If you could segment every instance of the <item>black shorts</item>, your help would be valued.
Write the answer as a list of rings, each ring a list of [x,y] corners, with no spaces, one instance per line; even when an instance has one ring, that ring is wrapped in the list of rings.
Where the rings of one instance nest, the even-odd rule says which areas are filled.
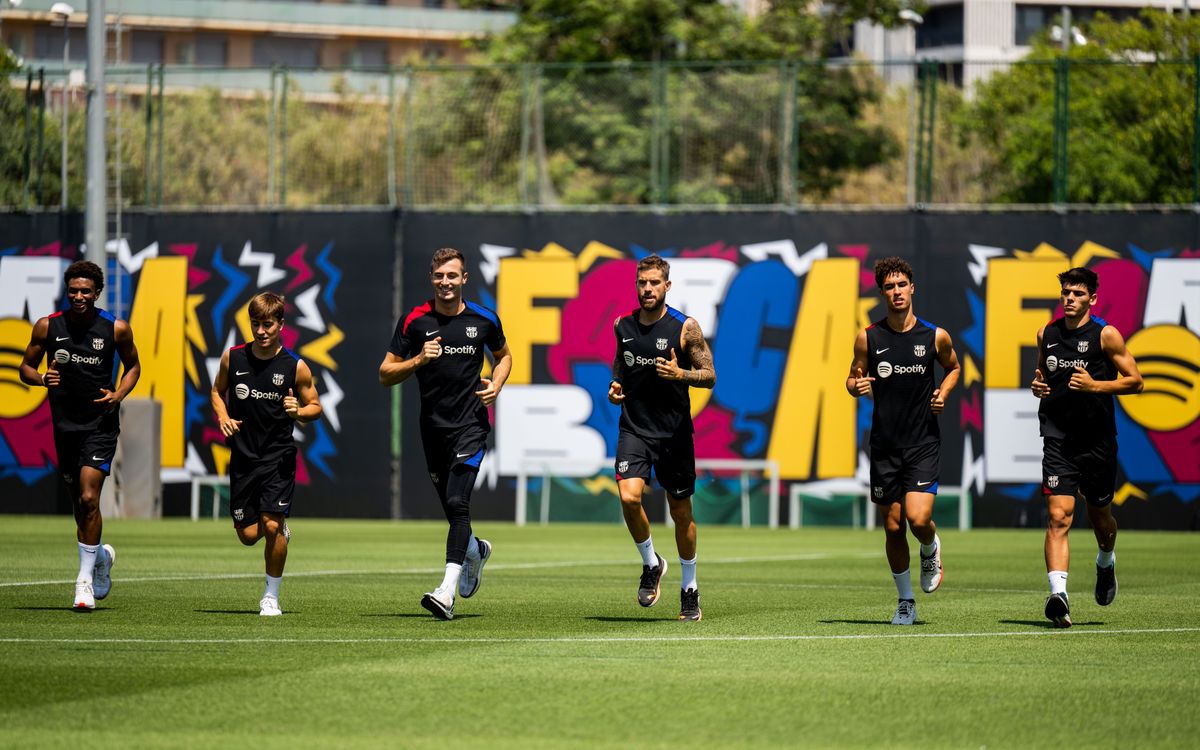
[[[901,501],[908,492],[919,492],[937,494],[939,484],[940,464],[940,442],[931,442],[920,446],[890,450],[871,448],[870,465],[871,499],[874,503],[887,505]]]
[[[119,426],[109,429],[99,428],[91,430],[73,431],[54,431],[54,440],[60,473],[68,484],[74,484],[80,467],[87,466],[97,469],[106,474],[110,473],[120,431]]]
[[[230,466],[230,511],[235,527],[242,528],[257,524],[260,513],[275,513],[289,517],[295,489],[296,459],[296,449],[290,449],[276,459],[253,462],[239,462],[235,457]]]
[[[427,470],[435,486],[448,475],[455,466],[462,464],[478,470],[486,452],[486,446],[489,428],[479,425],[472,425],[452,430],[440,429],[421,425],[422,444],[426,458]]]
[[[1069,438],[1043,437],[1042,491],[1045,496],[1056,495],[1082,496],[1091,506],[1102,507],[1112,502],[1116,481],[1117,455],[1117,444],[1115,438],[1093,439],[1082,440]]]
[[[659,483],[671,496],[683,499],[694,494],[696,477],[694,439],[690,432],[680,433],[667,438],[647,438],[626,430],[620,430],[616,453],[615,471],[617,480],[639,478],[649,482],[652,470]]]

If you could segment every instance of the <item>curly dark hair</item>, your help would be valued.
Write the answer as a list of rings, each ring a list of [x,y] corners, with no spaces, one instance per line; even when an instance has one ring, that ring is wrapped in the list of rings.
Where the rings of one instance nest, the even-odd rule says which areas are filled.
[[[882,290],[884,282],[888,276],[896,273],[900,273],[906,276],[911,284],[913,280],[913,270],[910,264],[900,257],[892,256],[877,261],[874,266],[874,273],[877,286]]]
[[[636,271],[639,275],[643,270],[656,269],[661,271],[664,280],[669,279],[669,275],[670,267],[669,263],[657,254],[653,254],[642,258],[637,264]]]
[[[64,273],[64,285],[69,285],[69,281],[74,278],[79,278],[90,279],[94,282],[96,294],[99,294],[104,289],[104,275],[102,269],[94,263],[89,261],[76,261],[69,266]]]

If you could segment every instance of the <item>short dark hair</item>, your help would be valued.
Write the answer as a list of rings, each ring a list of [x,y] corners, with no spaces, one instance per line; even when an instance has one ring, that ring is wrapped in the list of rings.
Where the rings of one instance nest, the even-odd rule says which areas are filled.
[[[652,254],[641,259],[637,264],[636,271],[639,275],[644,270],[656,269],[662,272],[664,280],[668,280],[669,276],[670,266],[668,262],[657,254]]]
[[[877,286],[882,289],[885,281],[888,276],[898,273],[905,275],[911,283],[913,280],[913,269],[909,263],[900,257],[892,256],[877,261],[874,266],[874,273]]]
[[[283,296],[272,292],[263,292],[253,296],[248,305],[248,313],[250,318],[260,320],[269,317],[282,321],[284,317],[285,307],[285,300]]]
[[[458,259],[462,265],[465,273],[466,269],[466,264],[464,255],[459,250],[449,247],[444,247],[436,250],[431,259],[431,273],[442,265],[454,259]]]
[[[1057,277],[1061,286],[1074,285],[1085,285],[1090,295],[1094,295],[1098,289],[1099,283],[1098,275],[1093,271],[1089,269],[1081,267],[1075,267],[1061,273]]]
[[[95,290],[97,294],[104,289],[104,273],[97,264],[84,260],[74,262],[68,267],[64,273],[64,285],[69,285],[69,281],[74,278],[80,278],[89,279],[93,281],[95,285]]]

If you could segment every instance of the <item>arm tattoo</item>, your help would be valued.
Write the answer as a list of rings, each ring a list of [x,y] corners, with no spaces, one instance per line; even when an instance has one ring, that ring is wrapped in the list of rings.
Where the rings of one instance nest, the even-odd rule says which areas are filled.
[[[692,386],[704,388],[712,388],[715,384],[716,377],[711,350],[705,340],[698,324],[693,320],[689,319],[685,325],[683,333],[685,346],[692,362],[692,369],[684,371],[683,381]]]

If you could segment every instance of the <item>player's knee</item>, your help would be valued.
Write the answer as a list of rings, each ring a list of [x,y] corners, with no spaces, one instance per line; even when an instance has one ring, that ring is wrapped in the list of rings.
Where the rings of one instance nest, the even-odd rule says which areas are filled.
[[[1051,508],[1048,514],[1048,527],[1052,530],[1062,532],[1067,530],[1071,527],[1073,520],[1073,511],[1068,509],[1056,508]]]
[[[264,534],[268,536],[275,536],[281,532],[281,520],[277,518],[263,517],[260,522]]]
[[[449,494],[446,500],[446,513],[449,518],[460,518],[469,516],[469,498],[461,494]]]
[[[670,503],[670,514],[672,519],[676,525],[685,525],[693,522],[693,512],[690,500],[686,500],[675,501]]]
[[[235,531],[239,542],[246,546],[253,546],[258,540],[258,535],[254,533],[248,528],[236,528]]]
[[[933,531],[934,529],[932,518],[928,516],[909,519],[909,526],[914,534],[919,536],[928,531]]]
[[[94,515],[99,513],[99,504],[100,494],[98,489],[92,488],[82,488],[79,495],[79,512],[83,515]]]

